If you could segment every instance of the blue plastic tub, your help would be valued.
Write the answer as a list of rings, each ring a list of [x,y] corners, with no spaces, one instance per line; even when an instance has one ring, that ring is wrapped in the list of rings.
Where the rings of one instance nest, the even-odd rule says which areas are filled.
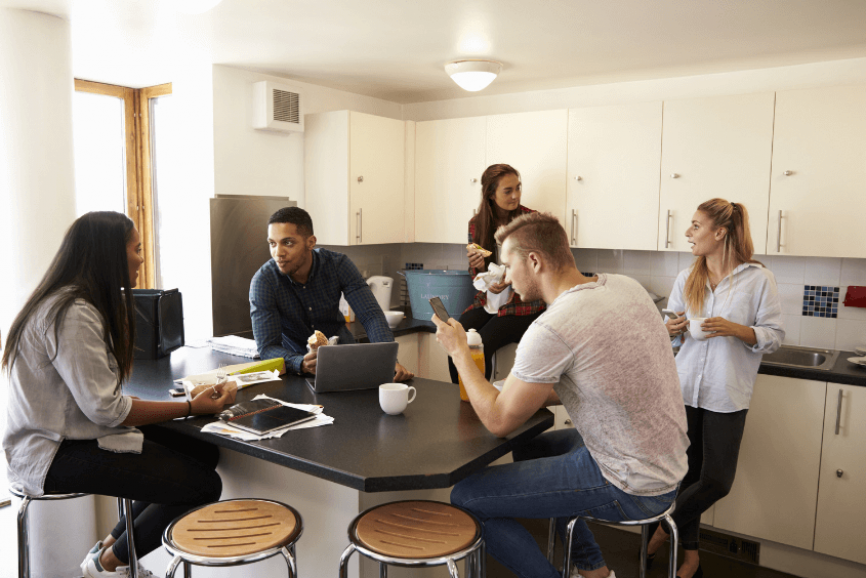
[[[467,270],[407,270],[403,272],[406,279],[413,319],[430,320],[434,312],[429,302],[430,298],[436,296],[441,299],[451,317],[459,318],[461,314],[472,302],[477,291],[472,284],[472,278]]]

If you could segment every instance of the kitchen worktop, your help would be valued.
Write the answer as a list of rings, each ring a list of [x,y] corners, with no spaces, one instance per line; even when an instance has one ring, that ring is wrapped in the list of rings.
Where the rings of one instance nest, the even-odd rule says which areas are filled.
[[[759,373],[779,376],[859,386],[866,386],[866,368],[850,363],[847,358],[860,356],[856,353],[851,351],[841,351],[833,368],[829,370],[819,370],[806,368],[784,367],[766,364],[760,366]],[[413,319],[408,313],[398,326],[392,330],[396,337],[420,332],[435,333],[435,326],[432,321]],[[350,330],[359,342],[367,341],[366,334],[362,325],[357,321],[349,324]]]

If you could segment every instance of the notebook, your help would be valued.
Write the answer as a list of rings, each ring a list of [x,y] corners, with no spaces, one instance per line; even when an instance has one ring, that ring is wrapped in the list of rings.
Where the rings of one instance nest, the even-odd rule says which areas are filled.
[[[219,414],[218,418],[226,423],[245,431],[261,435],[308,421],[317,417],[314,413],[280,404],[271,400],[254,400],[233,405]]]
[[[378,388],[381,384],[393,382],[399,345],[395,342],[352,344],[330,346],[323,346],[318,349],[316,375],[307,379],[307,383],[317,393]]]

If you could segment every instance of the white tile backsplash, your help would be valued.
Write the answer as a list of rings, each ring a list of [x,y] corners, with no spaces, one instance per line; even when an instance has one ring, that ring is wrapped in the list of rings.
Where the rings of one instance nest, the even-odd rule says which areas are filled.
[[[803,317],[800,315],[787,315],[783,314],[783,324],[785,332],[785,337],[782,343],[789,345],[800,345],[800,324]]]
[[[642,277],[650,277],[652,274],[652,267],[653,253],[646,251],[627,250],[629,251],[624,251],[622,269],[623,274],[633,277],[641,276]]]
[[[678,253],[679,258],[678,269],[678,273],[683,270],[689,268],[693,262],[695,258],[693,254],[689,251],[690,252],[682,252]]]
[[[837,323],[837,319],[831,319],[805,316],[801,316],[800,325],[800,345],[812,347],[825,348],[831,349],[835,348]]]
[[[772,259],[760,258],[757,259],[761,261],[773,272],[778,284],[784,283],[793,284],[804,284],[804,263],[803,259],[799,257],[779,256],[772,256]]]
[[[622,273],[625,250],[617,250],[599,249],[597,252],[598,264],[596,273],[600,272],[605,273],[619,274]]]
[[[844,351],[853,351],[854,347],[866,344],[866,320],[861,321],[844,319],[839,319],[837,325],[835,348]]]
[[[866,259],[852,259],[846,258],[842,259],[840,284],[847,286],[850,285],[866,286]]]
[[[598,273],[598,251],[595,249],[572,249],[578,271],[585,272]]]
[[[802,257],[804,268],[804,284],[808,285],[837,286],[840,284],[842,263],[842,258]]]
[[[665,252],[657,251],[655,252],[650,252],[651,258],[651,274],[655,277],[676,277],[681,270],[679,263],[679,253],[671,252]]]
[[[800,284],[780,284],[777,285],[780,296],[782,309],[782,314],[793,315],[802,315],[804,286]]]

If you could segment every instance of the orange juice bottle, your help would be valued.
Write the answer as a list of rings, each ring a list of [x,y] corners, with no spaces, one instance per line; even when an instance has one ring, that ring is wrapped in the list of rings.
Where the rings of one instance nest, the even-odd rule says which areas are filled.
[[[467,333],[467,340],[471,353],[472,358],[483,375],[485,371],[485,361],[481,336],[475,329],[469,329]],[[469,401],[463,382],[462,377],[459,377],[459,381],[460,397],[462,401]]]

